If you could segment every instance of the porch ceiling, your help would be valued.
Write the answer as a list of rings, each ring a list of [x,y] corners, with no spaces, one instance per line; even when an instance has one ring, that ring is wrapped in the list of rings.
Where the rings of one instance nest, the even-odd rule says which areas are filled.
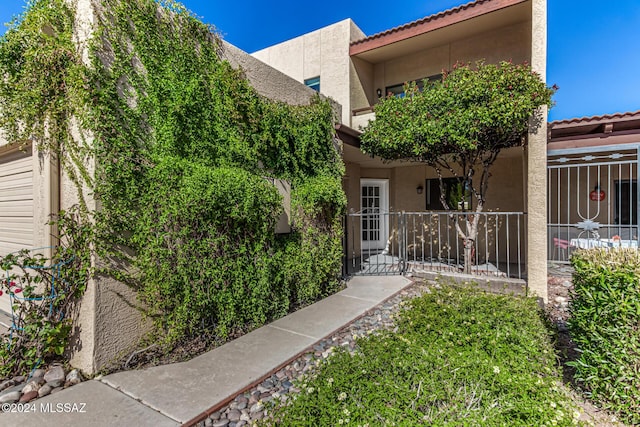
[[[363,153],[359,148],[344,143],[343,148],[343,158],[346,163],[352,163],[360,165],[363,168],[391,168],[414,165],[416,164],[415,162],[403,161],[384,162],[380,157],[371,157]]]
[[[419,162],[405,161],[396,161],[386,162],[379,157],[372,157],[362,152],[359,148],[347,144],[343,144],[343,160],[347,163],[359,164],[363,168],[390,168],[419,165]],[[522,147],[513,147],[513,148],[502,150],[498,158],[519,158],[523,155],[524,151]]]

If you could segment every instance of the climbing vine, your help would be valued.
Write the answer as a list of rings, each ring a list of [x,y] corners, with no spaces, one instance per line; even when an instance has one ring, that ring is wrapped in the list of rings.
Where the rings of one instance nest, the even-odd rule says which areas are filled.
[[[334,113],[329,103],[316,96],[308,106],[293,106],[263,98],[250,85],[242,72],[219,58],[222,44],[216,33],[177,2],[145,0],[104,0],[95,3],[95,20],[87,54],[74,38],[79,25],[74,8],[62,0],[34,0],[29,9],[0,40],[0,98],[0,125],[12,141],[36,140],[42,150],[52,150],[60,157],[63,170],[73,180],[83,201],[89,193],[101,208],[92,211],[84,201],[82,223],[91,224],[93,245],[98,256],[112,261],[101,271],[133,286],[155,326],[152,338],[169,348],[181,340],[211,330],[221,339],[256,326],[336,290],[340,261],[340,216],[346,203],[340,184],[344,168],[334,140]],[[282,211],[282,197],[264,176],[289,180],[292,186],[292,234],[275,235],[275,224]],[[113,268],[116,260],[132,266],[126,271]]]

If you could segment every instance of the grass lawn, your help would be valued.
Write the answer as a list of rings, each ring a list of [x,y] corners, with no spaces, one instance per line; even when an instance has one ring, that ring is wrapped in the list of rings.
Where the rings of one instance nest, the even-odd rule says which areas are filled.
[[[385,331],[358,340],[357,352],[351,354],[345,350],[337,350],[313,376],[301,379],[298,385],[302,392],[271,411],[272,418],[263,423],[281,426],[385,426],[445,425],[456,426],[562,426],[578,424],[579,413],[562,386],[549,333],[535,299],[494,295],[477,290],[442,287],[409,302],[397,318],[397,331]]]

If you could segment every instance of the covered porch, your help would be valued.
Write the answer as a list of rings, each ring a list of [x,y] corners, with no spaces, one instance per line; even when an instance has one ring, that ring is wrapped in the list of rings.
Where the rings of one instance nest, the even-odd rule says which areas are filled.
[[[427,271],[463,273],[465,264],[464,242],[456,228],[456,222],[464,231],[476,207],[475,198],[461,188],[452,174],[443,178],[447,201],[459,209],[452,212],[445,212],[440,200],[441,189],[436,171],[425,164],[399,161],[385,162],[379,158],[366,155],[360,151],[356,132],[352,130],[353,138],[343,145],[343,153],[346,169],[343,185],[348,201],[348,212],[345,218],[345,274],[414,274]],[[475,275],[504,278],[527,279],[527,218],[526,214],[527,174],[527,147],[518,147],[504,151],[492,167],[486,205],[479,217],[477,237],[471,252],[471,273]]]

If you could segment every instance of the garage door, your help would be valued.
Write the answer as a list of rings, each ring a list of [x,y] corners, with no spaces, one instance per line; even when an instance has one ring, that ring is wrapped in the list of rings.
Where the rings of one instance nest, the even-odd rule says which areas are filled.
[[[15,152],[0,157],[0,257],[24,248],[32,248],[34,239],[33,224],[34,209],[33,196],[33,168],[31,155],[21,152]],[[3,294],[0,298],[0,310],[10,311],[9,298]]]

